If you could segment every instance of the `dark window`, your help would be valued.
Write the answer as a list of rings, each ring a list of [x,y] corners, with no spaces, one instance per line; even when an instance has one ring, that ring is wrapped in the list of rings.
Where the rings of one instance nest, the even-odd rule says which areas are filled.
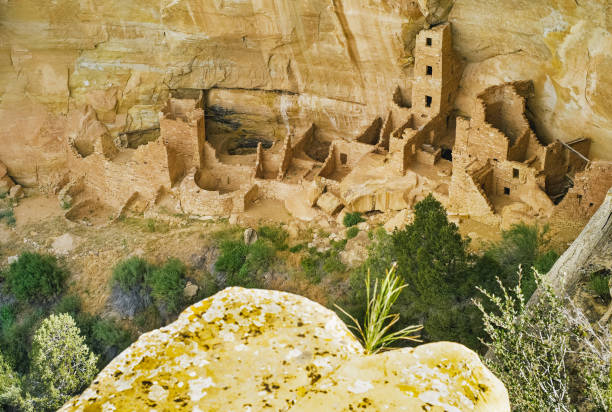
[[[433,70],[432,66],[426,66],[426,75],[431,76],[432,76],[433,72]]]
[[[580,204],[582,199],[582,195],[578,194],[577,197],[579,205]]]
[[[510,193],[510,188],[506,187],[504,187],[504,193],[505,195],[509,195]]]
[[[519,170],[515,168],[513,168],[513,178],[519,178]]]
[[[452,150],[450,149],[443,148],[441,152],[441,157],[449,161],[452,161]]]
[[[594,204],[595,203],[589,203],[589,207],[592,207]]]
[[[347,154],[341,153],[340,156],[340,160],[342,165],[346,164],[348,159],[347,156]]]
[[[425,96],[425,103],[426,107],[431,107],[432,103],[432,97],[430,96]]]
[[[428,38],[430,37],[426,38],[426,45],[431,47],[432,45],[432,38]]]

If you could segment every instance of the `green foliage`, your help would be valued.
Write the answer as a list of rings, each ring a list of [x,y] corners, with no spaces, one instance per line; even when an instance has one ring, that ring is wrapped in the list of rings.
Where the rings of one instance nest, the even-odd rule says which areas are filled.
[[[589,289],[599,297],[607,301],[610,299],[610,286],[609,284],[610,276],[609,272],[605,270],[602,270],[591,273],[590,278],[588,284]]]
[[[180,310],[183,300],[183,291],[185,284],[184,278],[186,273],[187,267],[179,260],[174,258],[168,260],[164,266],[153,269],[147,279],[147,283],[151,290],[151,294],[156,304],[169,313],[175,313]]]
[[[127,292],[145,283],[145,280],[149,277],[152,267],[147,261],[139,257],[134,256],[119,263],[114,267],[111,281],[113,286],[119,286],[123,291]]]
[[[502,240],[489,246],[485,254],[498,261],[501,270],[499,274],[503,283],[512,287],[518,283],[517,274],[519,267],[523,268],[522,288],[525,295],[528,299],[536,289],[534,267],[544,273],[550,269],[558,257],[558,254],[549,248],[550,240],[548,236],[548,226],[528,225],[524,223],[512,225],[510,229],[501,231]]]
[[[509,289],[498,279],[501,294],[497,295],[481,289],[487,301],[493,306],[495,310],[486,310],[478,300],[474,302],[483,316],[484,327],[489,338],[487,345],[493,355],[487,360],[488,365],[507,387],[514,410],[537,411],[551,410],[560,411],[587,410],[609,410],[610,404],[609,391],[610,379],[608,370],[610,363],[609,333],[607,329],[595,330],[582,312],[573,306],[570,302],[558,297],[548,286],[540,282],[540,274],[535,272],[536,283],[541,286],[537,301],[527,307],[527,298],[521,285],[522,277],[519,271],[517,284]],[[575,408],[580,403],[581,407]]]
[[[346,244],[346,240],[337,242],[332,241],[332,247],[325,251],[320,252],[315,248],[310,248],[307,255],[302,258],[300,262],[301,267],[308,279],[313,283],[319,283],[325,275],[336,273],[340,273],[346,271],[346,267],[341,261],[339,257],[339,252],[343,249]]]
[[[360,212],[354,212],[345,214],[343,219],[343,223],[345,227],[351,227],[365,221]]]
[[[0,308],[0,332],[4,333],[6,331],[15,323],[16,317],[14,308],[10,305],[2,305]]]
[[[265,239],[259,239],[251,245],[246,245],[241,240],[233,241],[225,241],[220,245],[221,253],[215,265],[216,270],[225,272],[227,276],[227,284],[230,286],[257,287],[259,284],[257,275],[268,268],[275,254],[274,248]]]
[[[301,243],[289,248],[289,251],[292,253],[297,253],[303,250],[307,247],[307,244],[303,243]]]
[[[82,336],[72,317],[66,313],[58,315],[51,315],[44,320],[34,335],[33,339],[31,375],[35,395],[42,397],[35,402],[43,409],[54,410],[60,407],[72,396],[89,384],[97,372],[96,362],[97,358],[86,345]]]
[[[152,305],[147,307],[141,312],[137,314],[134,318],[134,323],[140,328],[142,332],[146,332],[161,327],[163,323],[160,313],[156,306]]]
[[[25,252],[20,255],[18,260],[12,263],[8,269],[4,274],[11,292],[21,301],[34,301],[48,299],[60,293],[64,288],[65,279],[68,275],[67,271],[60,266],[54,256],[28,252]]]
[[[58,314],[63,313],[67,313],[74,316],[80,312],[82,305],[80,297],[77,295],[64,295],[55,306],[52,313]]]
[[[27,373],[29,369],[29,353],[31,349],[31,337],[45,315],[41,309],[37,308],[22,315],[21,319],[17,320],[5,329],[4,327],[0,338],[0,347],[7,361],[10,362],[18,373]]]
[[[356,237],[359,232],[359,229],[355,226],[351,226],[353,227],[348,228],[346,232],[346,235],[347,239],[352,239],[352,238]]]
[[[1,210],[0,211],[0,221],[4,221],[8,226],[15,226],[16,222],[13,209],[14,208],[10,207],[9,208]]]
[[[61,208],[65,210],[67,210],[71,208],[72,207],[72,203],[71,202],[66,200],[67,199],[62,199],[60,203]]]
[[[257,232],[260,237],[267,240],[278,250],[283,251],[288,249],[287,241],[289,237],[288,232],[279,226],[260,226]]]
[[[10,364],[5,361],[1,353],[0,354],[0,410],[4,410],[9,407],[19,409],[20,404],[22,403],[21,392],[21,383],[18,375],[13,370]]]
[[[101,319],[97,319],[93,325],[91,332],[91,345],[89,345],[95,353],[102,355],[106,358],[104,364],[108,363],[117,354],[130,345],[133,339],[131,333],[117,325],[117,323],[111,320]],[[108,355],[110,350],[110,357]]]
[[[383,277],[379,287],[378,279],[375,280],[373,288],[371,284],[369,271],[365,281],[366,299],[366,313],[362,326],[356,319],[339,307],[338,308],[353,321],[354,325],[352,328],[357,331],[367,353],[372,354],[391,347],[395,343],[402,340],[419,341],[417,333],[423,326],[407,326],[397,331],[392,332],[391,328],[399,321],[400,315],[390,313],[391,309],[397,300],[401,292],[407,285],[401,283],[401,279],[397,275],[394,265]]]

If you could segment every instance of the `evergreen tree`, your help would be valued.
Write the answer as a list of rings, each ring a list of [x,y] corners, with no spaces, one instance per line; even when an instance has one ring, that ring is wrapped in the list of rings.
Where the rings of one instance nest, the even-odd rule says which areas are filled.
[[[91,382],[97,372],[96,362],[97,358],[86,345],[73,319],[70,315],[64,313],[57,315],[51,315],[43,321],[33,338],[32,360],[30,377],[34,390],[33,396],[38,397],[35,402],[38,410],[54,410],[62,406],[70,397],[78,392]]]

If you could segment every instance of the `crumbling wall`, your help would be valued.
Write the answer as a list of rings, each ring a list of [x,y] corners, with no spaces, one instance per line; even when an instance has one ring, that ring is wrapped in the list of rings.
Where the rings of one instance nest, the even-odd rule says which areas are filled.
[[[336,147],[335,143],[333,143],[330,148],[329,153],[317,175],[324,178],[331,179],[333,175],[336,171],[338,167],[337,160],[339,158]]]
[[[380,135],[383,123],[382,118],[377,117],[367,129],[360,135],[355,139],[358,142],[366,144],[373,145],[377,144],[380,138]]]
[[[200,100],[192,99],[182,99],[170,98],[165,108],[159,113],[160,137],[172,154],[171,175],[174,183],[193,168],[198,169],[204,167],[205,125],[204,112],[201,106],[201,95]]]
[[[591,217],[600,206],[604,200],[607,192],[612,186],[612,162],[594,161],[589,164],[584,171],[577,173],[574,178],[574,183],[573,187],[569,189],[562,201],[555,208],[555,212],[551,219],[561,224],[573,225],[576,229],[582,227]]]
[[[290,167],[293,157],[294,153],[294,149],[291,142],[291,136],[288,134],[285,139],[281,152],[279,165],[277,177],[279,180],[283,179]]]

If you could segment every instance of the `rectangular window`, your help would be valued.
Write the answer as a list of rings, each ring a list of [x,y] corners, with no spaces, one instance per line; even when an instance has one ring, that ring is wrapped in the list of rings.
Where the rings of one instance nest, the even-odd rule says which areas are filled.
[[[432,46],[432,38],[428,38],[430,37],[426,38],[426,45],[430,47]]]
[[[347,154],[341,153],[340,156],[340,160],[342,165],[345,165],[347,163],[348,157],[347,159]]]
[[[519,178],[519,170],[515,168],[513,168],[513,178]]]
[[[504,195],[509,195],[510,193],[510,188],[506,187],[504,187]]]
[[[432,97],[430,96],[425,96],[425,103],[426,107],[431,107],[432,103]]]
[[[428,76],[432,76],[433,72],[433,70],[432,66],[426,66],[426,75]]]

